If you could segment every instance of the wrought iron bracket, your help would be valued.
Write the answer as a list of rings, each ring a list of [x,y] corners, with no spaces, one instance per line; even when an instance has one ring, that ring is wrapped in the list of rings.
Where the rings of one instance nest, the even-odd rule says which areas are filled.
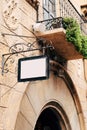
[[[5,67],[6,63],[11,56],[23,53],[32,51],[36,51],[41,50],[43,52],[43,56],[45,52],[45,49],[52,48],[53,48],[53,47],[49,45],[49,46],[42,47],[33,49],[30,48],[30,49],[20,51],[16,51],[11,53],[7,53],[2,55],[2,75],[4,75],[5,70],[4,65]],[[7,56],[6,58],[4,57]]]

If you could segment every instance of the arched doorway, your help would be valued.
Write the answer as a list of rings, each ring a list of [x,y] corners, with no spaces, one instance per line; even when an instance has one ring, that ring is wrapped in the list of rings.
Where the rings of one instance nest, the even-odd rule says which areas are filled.
[[[67,117],[65,113],[62,108],[57,104],[59,103],[53,102],[48,103],[53,105],[49,106],[51,105],[47,105],[48,107],[43,110],[40,115],[38,119],[37,120],[35,127],[35,129],[33,130],[71,130],[69,122]],[[54,104],[56,104],[56,107],[54,107]]]
[[[72,80],[66,71],[63,70],[64,75],[60,73],[59,77],[57,76],[52,72],[51,71],[50,78],[47,80],[32,82],[28,85],[26,90],[20,103],[20,107],[18,113],[15,124],[15,130],[56,130],[76,130],[74,129],[83,130],[83,129],[85,130],[83,116],[81,108],[79,99],[73,83]]]

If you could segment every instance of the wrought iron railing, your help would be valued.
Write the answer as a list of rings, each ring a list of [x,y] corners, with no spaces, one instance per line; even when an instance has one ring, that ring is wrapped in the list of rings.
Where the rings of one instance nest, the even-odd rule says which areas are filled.
[[[45,25],[46,29],[47,30],[51,30],[55,28],[62,28],[63,26],[63,18],[61,17],[56,17],[58,18],[49,19],[41,21],[38,21],[38,23],[43,23]]]
[[[59,0],[60,8],[60,17],[55,18],[51,19],[44,20],[42,21],[37,21],[43,23],[44,23],[46,27],[47,30],[51,30],[55,28],[59,28],[63,27],[63,18],[68,17],[74,18],[79,24],[81,29],[83,33],[87,35],[87,30],[85,24],[87,24],[87,20],[83,17],[81,15],[74,6],[71,2],[70,0]]]
[[[84,17],[79,13],[75,7],[71,2],[70,0],[59,0],[60,8],[60,16],[64,18],[65,17],[72,17],[73,18],[78,22],[83,33],[87,35],[87,30],[85,25],[87,22],[87,20],[84,18],[86,17]]]

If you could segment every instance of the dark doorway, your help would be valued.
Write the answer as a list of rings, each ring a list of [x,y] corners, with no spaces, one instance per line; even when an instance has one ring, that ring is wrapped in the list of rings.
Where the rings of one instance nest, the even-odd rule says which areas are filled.
[[[38,119],[34,130],[66,130],[63,122],[60,116],[54,108],[46,108],[41,114]],[[63,128],[65,129],[62,129]]]

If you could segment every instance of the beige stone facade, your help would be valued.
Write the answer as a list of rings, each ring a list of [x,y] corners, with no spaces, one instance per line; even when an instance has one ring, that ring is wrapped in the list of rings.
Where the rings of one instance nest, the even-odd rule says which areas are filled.
[[[38,45],[36,41],[36,34],[34,34],[32,27],[36,22],[37,20],[37,13],[35,9],[25,0],[3,0],[0,4],[0,64],[0,119],[0,130],[36,130],[35,127],[37,125],[37,121],[42,113],[43,112],[50,109],[52,112],[57,113],[54,115],[58,115],[58,119],[61,129],[62,130],[87,130],[87,60],[80,59],[70,60],[67,61],[67,66],[66,68],[62,67],[60,67],[63,72],[64,73],[59,73],[59,76],[55,75],[53,71],[51,69],[49,79],[45,80],[28,82],[18,82],[17,78],[18,66],[18,59],[21,58],[40,55],[41,51],[33,51],[23,53],[15,54],[11,53],[27,50],[30,46],[32,49],[38,47]],[[38,11],[39,16],[38,16],[40,20],[43,20],[43,16],[42,1],[39,0],[39,13]],[[80,10],[80,5],[87,3],[87,0],[81,0],[81,4],[79,0],[76,2],[79,3],[77,9]],[[59,6],[59,1],[57,1],[56,6],[57,11]],[[59,10],[56,15],[59,16]],[[10,53],[12,54],[9,55],[4,55],[7,54]],[[4,62],[4,67],[3,64],[3,60]],[[71,1],[73,4],[73,0]],[[39,129],[41,130],[41,128],[37,128]]]

